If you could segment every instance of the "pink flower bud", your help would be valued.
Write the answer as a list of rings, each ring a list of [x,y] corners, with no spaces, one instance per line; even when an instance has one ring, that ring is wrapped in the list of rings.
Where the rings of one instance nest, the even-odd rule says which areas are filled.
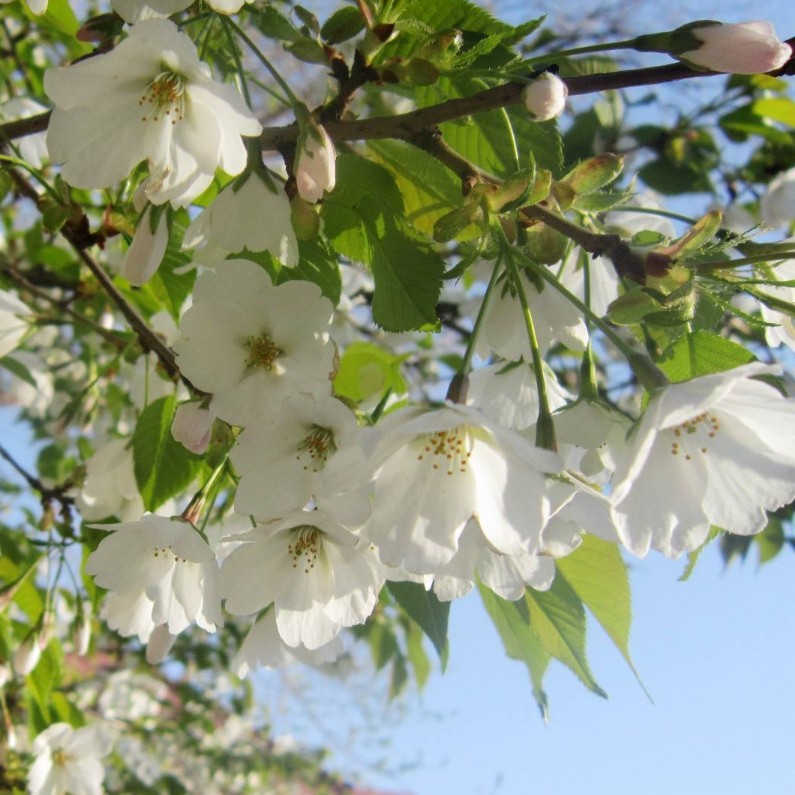
[[[198,400],[178,405],[172,424],[172,436],[190,451],[197,454],[201,454],[205,452],[209,443],[214,416],[209,410],[202,408]]]
[[[561,115],[564,109],[568,91],[566,84],[557,76],[549,72],[544,72],[537,78],[523,89],[522,96],[526,107],[533,120],[539,122],[551,120]]]
[[[296,184],[300,196],[307,202],[316,203],[322,199],[324,192],[333,190],[335,183],[335,164],[336,152],[332,141],[323,127],[318,125],[313,125],[306,136],[304,146],[300,151],[297,158],[295,169]]]
[[[703,44],[696,49],[681,53],[681,59],[713,71],[738,74],[753,74],[764,73],[781,68],[791,58],[792,50],[790,46],[777,38],[772,23],[765,21],[756,21],[736,24],[713,24],[690,28],[688,32]]]

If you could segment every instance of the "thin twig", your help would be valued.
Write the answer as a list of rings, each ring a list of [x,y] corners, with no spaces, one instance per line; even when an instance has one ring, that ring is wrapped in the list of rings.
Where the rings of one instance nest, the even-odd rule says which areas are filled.
[[[38,478],[30,473],[20,464],[15,459],[4,446],[0,443],[0,456],[10,464],[13,468],[27,483],[30,487],[41,495],[42,504],[55,500],[59,502],[63,506],[69,506],[74,504],[74,498],[65,493],[73,485],[58,486],[51,488],[46,487]]]
[[[86,239],[81,218],[76,224],[66,223],[59,231],[70,244],[79,258],[100,283],[107,295],[120,311],[136,334],[144,350],[153,352],[170,378],[175,380],[180,378],[187,387],[195,392],[199,392],[180,372],[173,352],[149,326],[135,308],[131,305],[98,263],[85,250]],[[38,206],[41,199],[31,184],[15,169],[7,169],[19,191]]]
[[[125,342],[110,330],[87,318],[32,283],[19,271],[9,266],[0,267],[0,274],[15,284],[38,298],[47,302],[54,306],[61,312],[66,314],[78,323],[87,327],[120,350],[125,347]]]

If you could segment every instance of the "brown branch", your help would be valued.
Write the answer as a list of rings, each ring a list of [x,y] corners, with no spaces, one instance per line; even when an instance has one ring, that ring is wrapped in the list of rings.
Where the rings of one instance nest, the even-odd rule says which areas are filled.
[[[334,141],[365,140],[391,138],[409,139],[442,123],[463,118],[474,114],[507,107],[521,103],[521,94],[524,84],[509,82],[466,97],[453,99],[435,105],[398,115],[350,121],[329,121],[324,125]],[[668,65],[573,77],[564,79],[571,96],[639,86],[660,84],[708,76],[718,76],[724,73],[694,70],[679,62]],[[298,131],[290,127],[264,128],[261,138],[264,150],[272,150],[295,141]],[[791,59],[782,69],[769,73],[773,76],[795,74],[795,60]]]
[[[85,250],[86,243],[91,242],[91,236],[86,234],[87,219],[82,215],[77,221],[65,223],[59,231],[70,244],[78,257],[100,283],[107,295],[120,311],[136,334],[144,350],[153,352],[169,377],[175,380],[180,378],[191,391],[198,392],[188,380],[181,375],[173,352],[148,325],[144,319],[128,301],[101,267]],[[15,169],[7,169],[20,193],[39,206],[41,198],[32,185]]]
[[[47,111],[43,113],[21,119],[0,124],[0,141],[5,141],[17,139],[45,131],[48,127],[51,111]]]
[[[444,122],[451,121],[475,114],[520,104],[523,83],[509,82],[466,97],[453,99],[425,108],[398,115],[348,121],[330,119],[323,124],[334,141],[345,141],[392,138],[406,139]],[[639,86],[654,85],[697,78],[718,76],[725,73],[695,70],[679,62],[662,66],[633,69],[590,75],[570,77],[564,80],[571,96]],[[50,113],[38,115],[0,125],[0,140],[17,138],[46,130]],[[263,149],[271,151],[296,143],[299,131],[295,125],[264,128],[261,137]],[[795,75],[795,59],[791,59],[782,69],[769,73],[774,76]],[[795,37],[787,42],[795,44]]]
[[[66,494],[74,485],[69,482],[63,485],[48,488],[36,477],[30,473],[20,464],[13,457],[1,443],[0,446],[0,457],[7,461],[18,474],[25,480],[29,487],[40,494],[42,504],[46,511],[50,503],[54,500],[58,501],[67,514],[69,506],[74,505],[74,498]]]
[[[50,295],[44,290],[30,282],[21,272],[10,266],[0,266],[0,274],[24,290],[56,307],[59,311],[65,313],[76,322],[89,328],[111,344],[118,350],[122,350],[125,346],[125,342],[110,330],[103,327],[77,312],[58,299]]]
[[[612,262],[618,275],[642,284],[646,282],[647,273],[645,265],[645,258],[632,250],[629,244],[618,235],[595,233],[578,226],[567,219],[545,208],[543,202],[535,205],[523,207],[520,212],[522,216],[540,221],[568,238],[594,256],[605,256]]]

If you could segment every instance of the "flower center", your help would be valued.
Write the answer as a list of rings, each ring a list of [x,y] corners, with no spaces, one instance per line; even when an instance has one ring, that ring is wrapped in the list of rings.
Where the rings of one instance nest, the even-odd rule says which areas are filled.
[[[322,533],[319,529],[313,526],[301,526],[294,529],[291,535],[292,539],[288,546],[288,553],[292,559],[292,566],[295,570],[300,566],[304,568],[304,573],[308,574],[315,567],[321,543],[320,537]]]
[[[682,458],[686,461],[691,461],[695,455],[708,453],[709,447],[709,440],[713,439],[720,430],[720,422],[714,415],[704,412],[667,431],[671,441],[671,454]]]
[[[303,457],[305,461],[303,469],[317,472],[323,469],[329,456],[335,452],[336,446],[333,432],[329,429],[318,426],[313,426],[312,430],[300,443],[298,447],[299,454],[295,457],[300,461]]]
[[[174,558],[174,562],[177,563],[183,562],[184,564],[188,560],[184,558],[180,558],[173,553],[171,546],[166,546],[164,547],[154,547],[153,556],[156,558],[160,557],[167,558],[170,556]]]
[[[260,367],[270,371],[273,369],[274,364],[278,358],[284,355],[284,352],[265,331],[258,336],[252,336],[248,337],[245,343],[249,353],[246,363],[247,368],[251,369]]]
[[[70,761],[70,756],[62,749],[55,749],[52,753],[52,760],[54,765],[58,767],[65,767]]]
[[[446,470],[448,475],[467,472],[467,468],[474,444],[474,440],[466,426],[457,426],[451,429],[443,431],[437,431],[421,438],[422,452],[417,456],[418,461],[428,460],[434,470]]]
[[[171,124],[174,125],[185,116],[185,93],[186,81],[181,75],[168,71],[161,71],[147,86],[139,101],[139,106],[151,105],[151,111],[142,117],[142,121],[159,121],[161,117],[171,116]]]

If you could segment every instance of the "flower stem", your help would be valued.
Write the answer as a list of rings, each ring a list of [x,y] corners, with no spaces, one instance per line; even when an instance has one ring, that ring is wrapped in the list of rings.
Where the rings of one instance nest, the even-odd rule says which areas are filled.
[[[233,36],[233,32],[230,28],[231,23],[227,16],[223,16],[222,21],[224,32],[228,42],[240,83],[241,91],[249,108],[253,110],[251,97],[245,72],[242,63],[239,50]]]
[[[553,52],[527,59],[522,63],[525,65],[532,65],[543,62],[552,61],[559,58],[567,58],[573,56],[624,49],[634,49],[635,39],[609,43],[588,45]]]
[[[513,283],[522,308],[522,313],[532,356],[532,362],[539,400],[539,410],[536,428],[536,446],[557,452],[557,445],[543,367],[543,359],[521,276],[520,270],[512,258],[513,250],[507,240],[503,240],[506,247],[506,258]]]
[[[591,318],[586,313],[584,320],[588,333],[588,341],[581,365],[580,372],[579,398],[587,400],[598,400],[598,393],[591,336],[592,328]],[[583,251],[582,260],[584,283],[584,302],[590,309],[591,303],[591,282],[590,261],[587,255]]]
[[[284,79],[270,61],[240,27],[230,18],[224,17],[227,23],[235,32],[238,37],[247,45],[254,55],[268,71],[284,93],[287,99],[280,99],[286,105],[295,106],[301,104],[299,100]]]
[[[670,383],[667,378],[646,355],[641,353],[625,342],[613,328],[595,313],[581,300],[558,281],[544,266],[540,266],[517,249],[514,249],[513,256],[521,260],[523,264],[549,284],[582,312],[618,349],[626,359],[637,379],[648,392]]]
[[[496,262],[490,278],[479,310],[475,320],[472,332],[469,338],[465,352],[463,361],[458,372],[466,376],[472,369],[471,363],[473,358],[478,337],[482,330],[482,326],[495,288],[500,274],[501,259],[499,257]]]
[[[227,461],[228,455],[225,455],[219,464],[215,468],[207,480],[191,499],[188,505],[180,515],[180,518],[191,523],[197,530],[200,534],[205,535],[199,528],[199,521],[204,511],[209,497],[213,492],[217,481],[219,477],[225,469]]]

